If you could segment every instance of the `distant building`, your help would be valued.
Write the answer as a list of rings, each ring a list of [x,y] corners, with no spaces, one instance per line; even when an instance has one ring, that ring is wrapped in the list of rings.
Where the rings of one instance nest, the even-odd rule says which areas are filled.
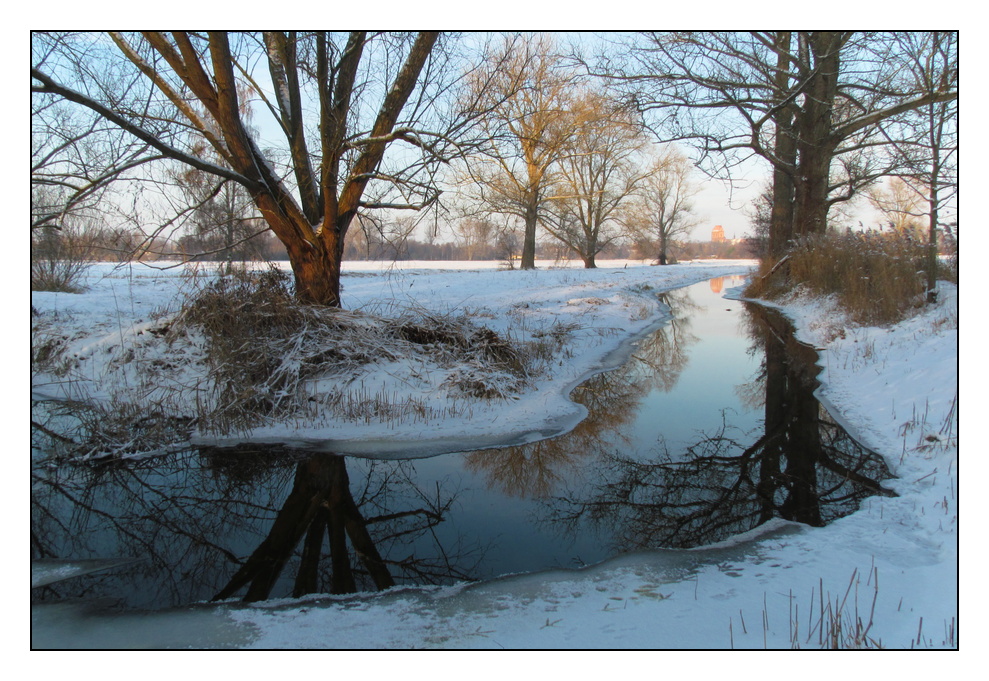
[[[716,243],[725,242],[724,228],[720,225],[716,225],[712,231],[711,241]]]

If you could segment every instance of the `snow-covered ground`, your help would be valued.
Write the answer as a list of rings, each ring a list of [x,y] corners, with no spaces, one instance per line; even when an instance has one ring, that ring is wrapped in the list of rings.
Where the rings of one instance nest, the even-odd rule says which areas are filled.
[[[397,648],[473,648],[506,649],[611,648],[686,649],[828,647],[828,631],[846,644],[858,630],[870,644],[890,648],[955,648],[958,644],[958,288],[942,283],[939,304],[890,329],[850,327],[829,301],[795,297],[781,306],[796,322],[801,338],[821,349],[821,397],[854,436],[883,455],[896,478],[889,483],[899,496],[870,498],[859,511],[819,529],[778,520],[722,544],[690,550],[643,551],[580,570],[510,576],[478,584],[425,588],[397,588],[384,593],[190,608],[171,613],[92,615],[69,607],[34,611],[34,646],[54,641],[84,647]],[[524,429],[535,416],[558,426],[581,416],[564,396],[577,380],[620,360],[623,344],[656,322],[661,312],[652,293],[722,275],[746,272],[751,262],[706,261],[662,268],[610,262],[597,270],[543,268],[530,273],[436,263],[441,272],[407,264],[377,271],[353,262],[344,281],[344,304],[351,309],[385,303],[420,305],[439,311],[468,308],[499,333],[524,318],[526,328],[543,328],[555,321],[576,323],[571,359],[517,400],[499,400],[497,433]],[[31,303],[42,313],[57,311],[73,336],[74,350],[95,358],[92,346],[122,337],[177,293],[177,278],[170,273],[136,268],[93,278],[91,291],[80,295],[34,294]],[[428,437],[477,437],[492,433],[492,413],[484,412],[472,424],[452,419],[434,424]],[[344,439],[387,437],[386,427],[366,424],[358,431],[330,436]],[[94,381],[104,369],[93,361],[86,365]],[[44,377],[35,377],[35,391],[48,391]],[[980,616],[968,609],[967,626]]]
[[[564,339],[566,356],[555,357],[519,392],[505,390],[506,399],[478,398],[449,387],[477,376],[498,390],[515,377],[410,355],[354,367],[347,375],[311,380],[306,387],[326,402],[329,390],[343,396],[348,406],[355,403],[386,404],[396,418],[346,418],[324,407],[311,416],[260,424],[234,433],[196,432],[193,439],[201,443],[221,444],[242,441],[318,444],[335,453],[382,456],[459,451],[465,448],[524,442],[567,431],[586,415],[583,408],[567,399],[571,388],[594,372],[620,364],[631,340],[663,321],[656,293],[721,275],[743,273],[751,267],[751,261],[709,261],[669,268],[645,267],[638,261],[603,262],[599,269],[590,271],[546,262],[536,271],[503,271],[497,263],[414,262],[398,263],[348,263],[343,280],[343,307],[387,318],[413,311],[467,319],[476,327],[485,327],[518,344],[556,337]],[[33,321],[42,333],[65,339],[63,355],[74,363],[67,375],[34,375],[32,390],[37,397],[101,399],[108,403],[165,403],[187,416],[196,404],[209,399],[209,386],[201,380],[201,348],[195,343],[167,343],[153,330],[178,309],[182,295],[203,281],[183,275],[183,267],[163,270],[132,266],[116,269],[99,265],[90,275],[90,290],[84,294],[34,293],[31,302],[39,313]],[[179,366],[170,373],[146,367]]]

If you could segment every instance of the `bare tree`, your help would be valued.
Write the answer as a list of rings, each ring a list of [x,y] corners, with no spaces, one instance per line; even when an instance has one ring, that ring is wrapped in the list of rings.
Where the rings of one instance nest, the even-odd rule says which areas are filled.
[[[570,97],[576,76],[573,71],[565,68],[561,57],[553,52],[552,39],[544,35],[507,38],[504,47],[490,59],[487,72],[479,75],[475,89],[492,114],[483,121],[492,144],[485,155],[473,158],[467,167],[468,180],[464,183],[464,192],[471,194],[481,209],[519,218],[524,224],[520,265],[522,269],[535,269],[536,232],[551,199],[552,169],[565,152],[564,148],[573,133],[573,118],[570,112]]]
[[[32,190],[31,229],[60,228],[69,216],[95,217],[94,210],[103,198],[113,180],[134,175],[142,166],[164,157],[144,142],[129,135],[94,112],[76,107],[53,94],[37,93],[32,98],[31,123],[31,184]],[[129,97],[141,115],[154,115],[152,107],[140,99],[135,83],[119,70],[108,66],[95,70],[91,62],[95,53],[88,35],[36,33],[32,37],[32,64],[58,71],[75,80],[90,78],[92,87],[104,91],[116,91],[120,97]]]
[[[463,249],[468,260],[473,260],[482,252],[492,248],[499,232],[498,225],[489,219],[468,216],[461,219],[451,225],[454,235]]]
[[[340,267],[346,234],[357,214],[380,208],[420,210],[437,201],[436,170],[462,151],[467,130],[483,111],[468,93],[455,91],[465,68],[435,32],[400,34],[354,32],[344,36],[322,32],[207,33],[147,31],[135,36],[114,32],[91,40],[102,49],[99,55],[87,55],[86,73],[69,74],[38,59],[31,68],[32,92],[60,98],[89,109],[165,157],[244,187],[271,230],[285,246],[294,271],[297,297],[307,302],[340,306]],[[93,88],[90,72],[105,62],[123,70],[160,115],[155,118],[135,110],[125,92]],[[244,120],[241,95],[248,86],[261,101],[257,104],[273,118],[282,143],[279,150],[263,150]],[[218,160],[211,161],[196,154],[192,143],[205,138]]]
[[[905,122],[906,126],[916,132],[912,139],[895,143],[895,147],[907,166],[907,171],[898,176],[926,206],[925,215],[928,224],[927,271],[928,300],[934,303],[938,264],[938,232],[941,227],[943,212],[951,207],[957,193],[958,110],[957,100],[935,101],[934,95],[957,79],[958,67],[957,33],[935,31],[920,33],[905,33],[898,36],[902,50],[906,56],[909,75],[917,88],[932,100],[913,112]]]
[[[653,162],[649,175],[644,180],[626,220],[630,232],[637,237],[655,241],[657,245],[657,261],[661,266],[669,263],[668,253],[670,246],[675,239],[686,236],[697,223],[693,216],[692,198],[698,193],[699,187],[692,181],[693,165],[686,156],[670,145]]]
[[[550,234],[576,252],[582,259],[586,268],[596,268],[595,256],[620,235],[619,220],[621,211],[650,171],[642,166],[642,153],[645,142],[641,129],[627,111],[619,107],[601,92],[587,90],[573,100],[575,133],[566,145],[553,186],[555,196],[545,226]]]
[[[260,239],[255,238],[268,231],[249,194],[242,185],[188,166],[177,166],[173,173],[177,185],[187,197],[191,206],[189,217],[193,233],[181,239],[183,250],[191,256],[219,256],[224,262],[229,273],[235,258],[243,261],[261,255]],[[249,134],[256,136],[257,132],[252,125],[253,113],[251,102],[253,88],[241,83],[238,91],[239,113]],[[215,163],[221,160],[203,136],[190,149],[195,155]]]
[[[894,232],[900,235],[915,239],[924,238],[924,227],[918,219],[924,215],[921,198],[908,184],[901,179],[895,177],[890,179],[884,184],[871,187],[867,192],[867,197],[871,205],[882,214],[887,223]]]
[[[904,66],[904,52],[897,44],[898,33],[817,32],[705,32],[644,34],[629,50],[605,63],[601,73],[620,85],[664,139],[692,140],[697,146],[702,166],[712,175],[729,175],[732,168],[755,155],[768,161],[774,172],[774,204],[770,251],[779,256],[790,237],[824,232],[831,205],[848,199],[880,177],[894,173],[895,163],[887,152],[891,124],[905,113],[957,98],[957,77],[949,76],[926,90],[897,76]]]
[[[263,258],[263,246],[258,238],[267,231],[267,227],[257,214],[251,199],[239,185],[224,181],[215,193],[211,182],[203,184],[201,175],[190,174],[182,178],[182,186],[191,194],[201,196],[204,191],[209,191],[210,195],[202,200],[190,217],[194,232],[179,240],[189,258],[209,256],[224,261],[229,272],[234,260],[243,261]]]
[[[94,231],[80,217],[70,214],[60,219],[57,227],[52,224],[43,224],[31,230],[31,291],[57,291],[75,293],[83,290],[84,275],[91,266],[95,251],[93,236]]]

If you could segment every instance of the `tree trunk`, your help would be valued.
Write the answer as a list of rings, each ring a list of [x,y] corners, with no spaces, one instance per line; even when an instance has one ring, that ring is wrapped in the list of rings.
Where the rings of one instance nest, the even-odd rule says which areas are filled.
[[[931,304],[935,303],[937,299],[936,289],[938,261],[937,229],[938,223],[938,194],[937,175],[935,171],[932,176],[930,191],[929,229],[927,253],[927,302]]]
[[[352,218],[351,214],[343,215],[334,222],[327,221],[319,232],[315,233],[305,217],[292,203],[277,193],[262,190],[251,196],[269,227],[285,247],[294,274],[296,298],[304,303],[334,307],[341,307],[340,285],[341,265],[343,255],[343,239]]]
[[[355,593],[357,588],[350,561],[349,553],[346,542],[346,538],[344,514],[341,509],[335,508],[329,512],[329,519],[327,527],[329,542],[331,562],[331,579],[330,592],[334,594]]]
[[[794,214],[794,182],[791,174],[778,168],[773,172],[773,202],[771,211],[769,237],[769,255],[775,260],[783,257],[793,236]],[[795,161],[795,148],[791,137],[789,144],[792,148],[790,158]],[[778,152],[781,145],[777,144]]]
[[[340,284],[341,260],[339,256],[333,257],[324,248],[311,247],[297,252],[289,251],[289,256],[295,279],[296,297],[302,302],[333,307],[341,307],[341,293]]]
[[[328,462],[334,472],[331,489],[327,501],[330,510],[331,524],[331,546],[333,550],[334,579],[343,559],[338,554],[341,532],[345,530],[356,553],[370,574],[378,589],[385,589],[395,585],[394,580],[390,574],[367,529],[367,525],[350,491],[349,478],[344,457],[333,456]],[[346,578],[352,582],[352,576]],[[349,570],[349,559],[346,568]]]
[[[320,509],[330,483],[327,477],[331,473],[318,455],[309,460],[298,464],[292,490],[279,511],[266,537],[213,600],[223,600],[231,596],[244,586],[248,586],[244,601],[249,602],[267,599],[286,563]]]
[[[822,526],[816,467],[821,455],[820,427],[818,423],[820,411],[819,404],[813,394],[813,389],[792,371],[787,386],[793,414],[787,425],[786,437],[787,441],[785,466],[782,473],[787,495],[780,507],[781,516],[785,519],[814,526]]]
[[[535,269],[535,254],[536,232],[538,217],[537,194],[534,192],[530,192],[527,197],[527,203],[525,215],[525,226],[522,249],[520,267],[528,270]]]
[[[325,507],[319,507],[309,527],[303,545],[303,549],[293,591],[293,597],[297,598],[307,594],[314,593],[318,590],[318,570],[322,547],[323,532],[327,525],[328,512]]]
[[[927,273],[927,302],[932,305],[937,299],[936,289],[938,264],[938,241],[937,237],[939,220],[940,184],[939,179],[942,170],[941,155],[941,135],[944,122],[943,118],[938,119],[936,108],[932,104],[929,111],[931,150],[932,155],[928,197],[929,201],[929,225],[926,269]]]
[[[794,127],[798,135],[796,145],[798,157],[795,187],[794,236],[824,234],[827,228],[828,198],[831,162],[836,144],[832,137],[832,116],[839,74],[841,36],[833,32],[811,33],[808,47],[814,58],[814,69],[801,106],[801,112]]]
[[[769,243],[769,256],[775,260],[783,256],[793,236],[794,202],[794,186],[792,170],[796,167],[796,142],[793,127],[793,105],[781,108],[773,117],[776,129],[774,148],[775,160],[773,174],[773,201],[770,220]],[[789,95],[791,34],[787,32],[779,32],[776,42],[779,49],[775,86],[781,102]]]
[[[827,200],[830,174],[831,150],[818,145],[804,144],[804,148],[801,152],[798,167],[799,180],[795,183],[793,221],[793,237],[809,235],[823,235],[827,230],[827,216],[829,205]]]

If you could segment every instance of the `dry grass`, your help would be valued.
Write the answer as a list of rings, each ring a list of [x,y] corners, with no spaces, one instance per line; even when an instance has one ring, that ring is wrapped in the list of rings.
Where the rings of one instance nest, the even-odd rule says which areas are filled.
[[[66,372],[64,357],[68,341],[66,336],[58,332],[50,320],[37,323],[32,320],[31,366],[33,371],[51,373],[55,375],[62,375]]]
[[[924,246],[894,235],[854,233],[804,237],[780,261],[764,261],[747,294],[753,297],[773,298],[801,286],[818,295],[835,295],[856,322],[867,324],[891,324],[903,319],[911,309],[923,304],[925,291]]]
[[[271,419],[335,417],[349,421],[418,421],[449,414],[450,405],[438,411],[421,399],[369,389],[355,380],[372,364],[405,360],[425,371],[456,367],[442,384],[453,398],[502,399],[525,387],[530,361],[528,354],[489,328],[475,325],[468,315],[440,315],[413,308],[391,317],[300,304],[293,298],[286,274],[274,269],[263,273],[242,272],[207,282],[186,302],[168,332],[172,340],[180,334],[202,333],[206,339],[206,354],[212,393],[199,412],[199,429],[224,433],[253,427]],[[308,381],[332,378],[333,388],[312,393]]]
[[[295,301],[288,276],[275,269],[262,272],[241,271],[217,277],[195,275],[177,313],[155,312],[152,325],[132,332],[120,328],[120,340],[101,346],[101,353],[112,353],[103,375],[94,375],[79,357],[66,351],[74,339],[64,336],[54,315],[37,315],[32,318],[32,370],[55,376],[76,399],[61,406],[37,404],[32,417],[35,433],[49,450],[56,443],[65,455],[85,457],[134,454],[146,446],[154,450],[184,441],[192,431],[225,435],[277,423],[314,428],[333,423],[382,423],[396,428],[448,418],[469,418],[480,400],[511,399],[529,385],[531,377],[556,364],[577,326],[556,323],[542,330],[497,332],[481,324],[482,315],[476,311],[438,313],[418,307],[398,308],[394,304],[373,313],[303,305]],[[106,409],[84,392],[90,386],[109,395]]]
[[[139,404],[121,401],[110,403],[95,401],[55,400],[32,400],[31,442],[33,448],[46,453],[50,457],[86,460],[127,457],[165,452],[188,439],[193,423],[190,417],[177,415],[165,404]]]

